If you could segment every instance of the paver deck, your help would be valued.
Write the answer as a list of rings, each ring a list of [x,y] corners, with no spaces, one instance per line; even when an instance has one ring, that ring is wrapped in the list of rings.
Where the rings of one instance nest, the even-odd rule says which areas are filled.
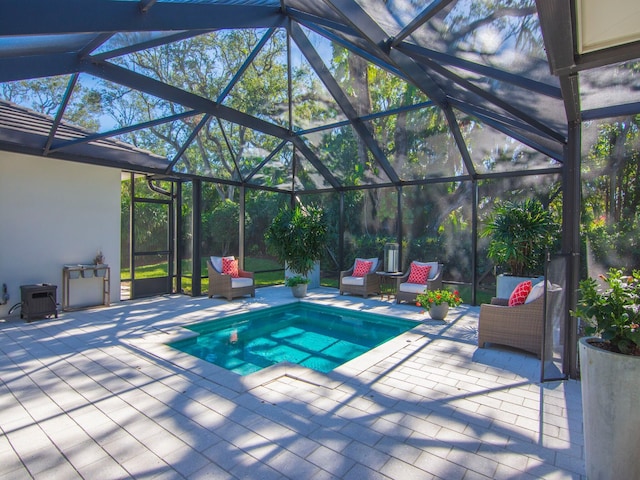
[[[432,321],[415,306],[340,295],[334,289],[314,289],[305,300],[422,320],[418,327],[325,375],[291,365],[278,366],[243,378],[163,345],[180,334],[182,325],[250,309],[294,301],[288,288],[272,287],[257,290],[256,297],[233,300],[167,296],[115,304],[107,308],[62,313],[59,317],[26,323],[15,316],[0,321],[0,479],[116,479],[120,478],[255,479],[473,479],[584,478],[582,417],[579,381],[539,383],[539,360],[525,353],[500,348],[476,348],[478,307],[464,306],[451,310],[445,322]]]

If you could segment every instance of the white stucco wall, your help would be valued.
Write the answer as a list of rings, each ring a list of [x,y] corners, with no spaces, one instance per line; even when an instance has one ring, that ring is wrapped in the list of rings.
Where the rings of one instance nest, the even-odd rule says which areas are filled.
[[[0,288],[5,282],[11,298],[6,305],[0,305],[0,318],[6,316],[10,307],[20,302],[20,285],[48,283],[57,285],[57,301],[62,304],[62,271],[65,264],[91,264],[98,250],[102,250],[106,262],[111,268],[111,302],[120,300],[120,170],[109,168],[4,152],[0,152]],[[101,278],[70,280],[70,306],[98,304],[102,302]]]

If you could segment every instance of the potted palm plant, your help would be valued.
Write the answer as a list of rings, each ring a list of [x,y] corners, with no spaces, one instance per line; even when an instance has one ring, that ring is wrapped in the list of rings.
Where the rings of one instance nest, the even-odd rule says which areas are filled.
[[[502,298],[508,298],[514,287],[524,280],[543,275],[545,252],[552,245],[554,239],[552,234],[554,223],[550,212],[546,210],[539,200],[530,199],[519,202],[506,201],[498,203],[493,211],[486,220],[486,225],[480,236],[491,238],[486,256],[496,264],[505,268],[505,272],[497,277],[497,297]]]
[[[581,281],[579,287],[580,298],[577,308],[572,314],[582,320],[586,335],[593,335],[579,339],[579,351],[583,409],[583,427],[585,439],[585,461],[587,477],[591,480],[610,478],[640,478],[640,464],[636,456],[640,450],[640,331],[640,271],[634,271],[631,276],[624,275],[623,270],[611,269],[608,274],[600,276],[601,284],[591,277]]]
[[[284,264],[293,275],[287,278],[285,285],[304,291],[304,295],[309,282],[308,275],[314,268],[321,258],[327,243],[328,229],[327,223],[322,209],[313,205],[303,207],[299,206],[293,208],[283,207],[275,217],[265,233],[265,240],[268,251],[278,258],[280,262]]]

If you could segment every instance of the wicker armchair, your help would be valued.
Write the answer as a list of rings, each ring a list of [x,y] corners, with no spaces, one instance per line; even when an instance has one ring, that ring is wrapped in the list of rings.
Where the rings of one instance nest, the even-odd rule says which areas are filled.
[[[255,289],[254,276],[253,272],[248,272],[241,269],[238,270],[239,278],[233,278],[229,275],[223,274],[217,271],[214,267],[210,259],[208,259],[207,264],[209,281],[208,292],[209,299],[215,296],[221,296],[226,297],[229,301],[236,297],[247,295],[251,295],[251,297],[255,297]]]
[[[377,261],[376,265],[372,267],[371,271],[363,277],[352,277],[355,264],[350,270],[341,271],[340,276],[340,295],[347,293],[356,295],[360,295],[366,298],[370,295],[375,295],[380,294],[380,276],[375,273],[382,267],[382,262],[378,259],[374,259]]]
[[[417,295],[427,290],[436,290],[442,288],[442,276],[444,265],[439,263],[437,271],[433,277],[428,279],[425,287],[414,284],[408,284],[408,278],[410,274],[410,268],[403,276],[396,278],[396,291],[395,302],[398,303],[404,301],[415,304]]]
[[[544,295],[528,303],[509,307],[507,299],[493,298],[491,304],[481,304],[478,328],[478,346],[483,349],[486,343],[493,343],[517,348],[532,353],[541,359],[543,339],[544,303]]]

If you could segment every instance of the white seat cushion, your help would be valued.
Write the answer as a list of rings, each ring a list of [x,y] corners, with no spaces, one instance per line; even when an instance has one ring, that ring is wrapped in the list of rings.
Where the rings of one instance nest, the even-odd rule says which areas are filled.
[[[365,278],[363,277],[359,277],[347,276],[342,278],[342,284],[345,285],[363,286]]]
[[[438,270],[439,266],[438,262],[419,262],[415,261],[412,263],[414,263],[421,266],[431,266],[431,269],[429,273],[428,279],[431,280],[436,277],[437,273],[438,275]]]
[[[401,283],[398,289],[399,291],[409,293],[423,293],[427,290],[427,286],[423,284],[419,284],[404,282],[406,283]]]
[[[239,277],[237,278],[232,278],[231,281],[232,288],[236,288],[252,286],[253,284],[253,278]]]

